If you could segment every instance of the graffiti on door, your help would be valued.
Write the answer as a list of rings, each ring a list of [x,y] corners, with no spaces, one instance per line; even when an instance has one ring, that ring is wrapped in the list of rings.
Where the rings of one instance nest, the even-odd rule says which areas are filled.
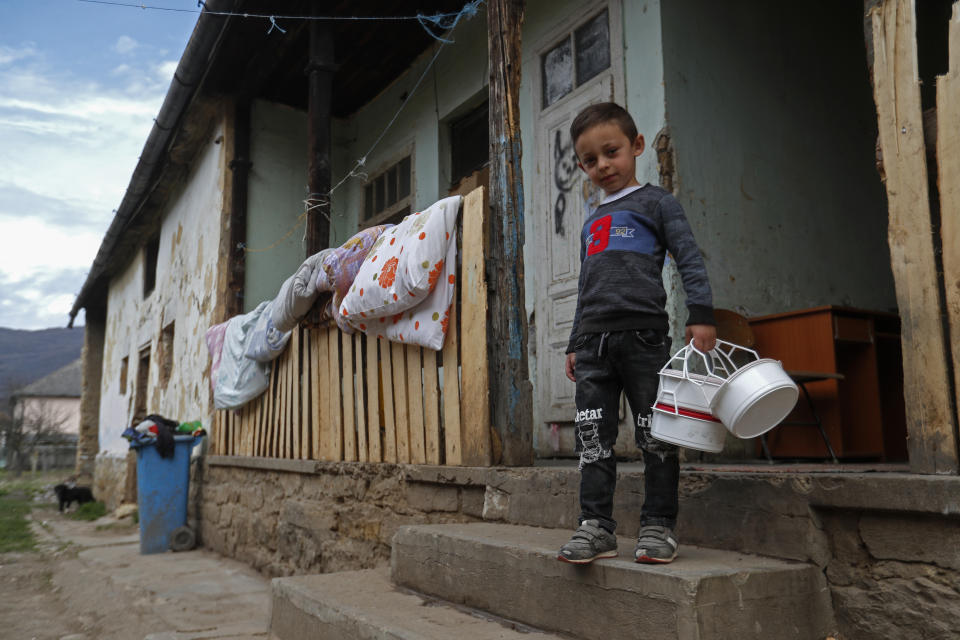
[[[555,134],[553,158],[554,162],[554,179],[557,190],[557,195],[554,206],[554,230],[556,235],[565,236],[564,218],[567,208],[567,194],[573,189],[577,176],[578,161],[571,140],[563,141],[562,129],[558,129]]]

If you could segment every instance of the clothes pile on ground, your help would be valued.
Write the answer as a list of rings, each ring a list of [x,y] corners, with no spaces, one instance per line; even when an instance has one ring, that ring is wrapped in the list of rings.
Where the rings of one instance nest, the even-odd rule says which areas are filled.
[[[209,328],[205,337],[211,360],[211,383],[216,409],[237,409],[264,392],[269,386],[270,362],[284,351],[292,332],[315,304],[320,304],[324,318],[332,319],[343,332],[351,334],[358,330],[380,338],[441,350],[447,329],[456,279],[456,243],[455,224],[462,200],[460,195],[438,201],[426,210],[409,215],[398,225],[381,225],[362,230],[338,248],[326,249],[311,256],[284,282],[275,298],[262,302],[252,311]]]
[[[125,430],[121,436],[130,442],[131,446],[137,445],[156,444],[159,455],[163,458],[173,457],[175,443],[174,436],[202,436],[206,433],[199,420],[180,423],[157,414],[151,414],[138,424]]]

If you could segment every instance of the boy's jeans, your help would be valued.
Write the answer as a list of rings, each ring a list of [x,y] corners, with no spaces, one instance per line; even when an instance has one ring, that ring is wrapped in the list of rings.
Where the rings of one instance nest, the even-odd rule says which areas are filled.
[[[653,439],[650,434],[651,407],[656,401],[660,370],[669,357],[671,341],[664,333],[649,329],[582,335],[576,343],[576,407],[577,451],[581,453],[580,521],[595,519],[606,529],[614,533],[617,523],[612,517],[614,492],[616,484],[616,461],[613,450],[617,437],[619,400],[620,392],[624,390],[634,416],[636,443],[642,449],[645,466],[645,498],[641,513],[641,525],[658,525],[674,528],[677,519],[679,468],[677,446]]]

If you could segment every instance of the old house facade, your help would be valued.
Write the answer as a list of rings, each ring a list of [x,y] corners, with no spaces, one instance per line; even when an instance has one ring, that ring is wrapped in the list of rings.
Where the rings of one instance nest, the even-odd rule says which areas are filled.
[[[421,20],[299,20],[272,15],[266,4],[207,1],[129,188],[72,313],[86,309],[80,463],[112,506],[130,498],[132,464],[119,433],[146,412],[205,422],[211,437],[198,483],[197,521],[204,544],[276,576],[382,566],[402,524],[490,522],[561,529],[575,525],[576,468],[548,460],[572,456],[573,385],[563,375],[562,361],[576,300],[579,228],[596,195],[577,168],[568,132],[573,115],[590,103],[613,98],[630,109],[649,146],[638,161],[638,178],[670,189],[684,205],[711,275],[716,305],[750,317],[759,340],[784,332],[802,354],[824,348],[850,378],[811,387],[842,465],[819,464],[829,456],[816,428],[782,426],[769,436],[774,457],[806,464],[754,465],[758,443],[731,439],[723,457],[688,455],[681,486],[683,543],[783,559],[815,567],[828,601],[811,596],[819,633],[837,629],[851,637],[946,637],[956,632],[957,438],[954,361],[956,229],[955,129],[945,126],[960,48],[949,2],[923,4],[894,0],[810,4],[805,10],[747,2],[607,0],[463,3],[437,1],[420,8]],[[308,254],[344,242],[361,227],[397,220],[453,192],[469,193],[462,216],[461,295],[455,343],[439,356],[304,323],[273,370],[271,389],[240,412],[214,411],[204,330],[269,298]],[[625,471],[617,491],[624,532],[636,527],[643,475]],[[665,275],[675,343],[680,344],[685,311],[679,278],[669,266]],[[403,4],[365,5],[369,17],[399,15]],[[794,323],[812,318],[828,323],[825,341]],[[322,8],[325,17],[359,17],[350,2]],[[917,537],[931,542],[914,552],[892,542]],[[285,14],[319,16],[306,1]],[[619,451],[631,456],[627,428]],[[863,400],[851,410],[841,398]]]
[[[80,419],[81,379],[81,360],[78,359],[15,391],[10,398],[8,430],[3,435],[0,447],[4,454],[3,462],[7,467],[16,466],[35,470],[62,469],[73,467],[75,463]],[[17,439],[17,444],[10,443],[10,439]],[[20,456],[20,460],[14,460],[14,456]]]

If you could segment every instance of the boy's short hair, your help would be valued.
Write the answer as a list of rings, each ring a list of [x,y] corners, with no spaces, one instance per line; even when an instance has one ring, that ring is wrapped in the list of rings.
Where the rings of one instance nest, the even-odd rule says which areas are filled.
[[[572,141],[575,145],[578,138],[588,129],[597,125],[609,122],[614,122],[631,141],[637,138],[638,131],[634,121],[628,112],[618,104],[611,102],[605,102],[588,106],[577,115],[571,124],[570,131]]]

